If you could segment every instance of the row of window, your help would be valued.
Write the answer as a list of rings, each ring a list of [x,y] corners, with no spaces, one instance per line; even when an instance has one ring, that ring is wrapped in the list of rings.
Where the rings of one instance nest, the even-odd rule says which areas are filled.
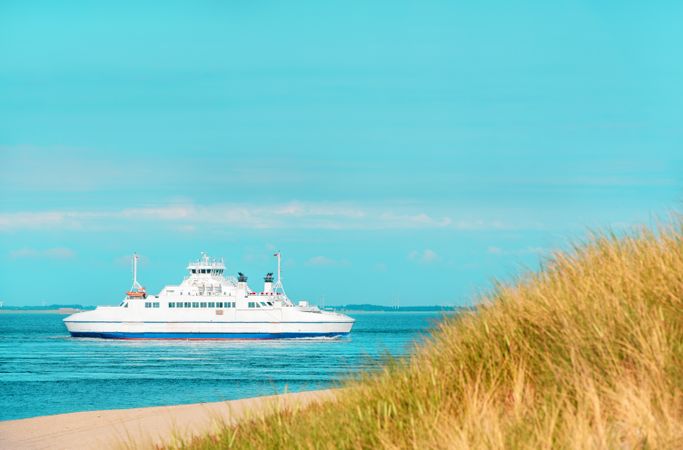
[[[223,271],[222,269],[191,269],[191,273],[196,274],[194,273],[201,274],[213,274],[220,275],[224,272]]]
[[[236,302],[168,302],[168,308],[236,308]],[[248,307],[251,308],[272,307],[274,302],[248,302]],[[158,302],[145,302],[145,308],[160,308],[160,303]]]
[[[273,302],[248,302],[248,307],[251,308],[257,308],[273,306]]]
[[[236,302],[169,302],[168,307],[171,308],[236,308]]]

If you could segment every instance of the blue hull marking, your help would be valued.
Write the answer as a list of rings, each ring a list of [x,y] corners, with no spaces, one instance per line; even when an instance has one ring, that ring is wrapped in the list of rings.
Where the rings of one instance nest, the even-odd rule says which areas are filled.
[[[139,333],[129,332],[70,332],[72,337],[102,338],[107,339],[280,339],[303,338],[326,337],[337,337],[347,335],[348,332],[302,333],[197,333],[163,333],[152,332],[148,333],[144,332]]]
[[[134,320],[126,321],[93,321],[71,320],[62,319],[64,323],[70,323],[89,324],[96,323],[110,323],[120,324],[124,323],[147,324],[157,324],[161,323],[166,324],[204,324],[208,323],[215,324],[231,324],[235,323],[244,324],[244,323],[251,324],[279,324],[283,323],[288,324],[343,324],[354,323],[356,320],[348,321],[270,321],[138,321]]]

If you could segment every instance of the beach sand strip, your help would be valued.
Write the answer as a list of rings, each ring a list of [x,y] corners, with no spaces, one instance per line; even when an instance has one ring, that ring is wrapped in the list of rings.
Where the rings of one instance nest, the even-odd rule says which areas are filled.
[[[258,417],[271,413],[276,408],[296,409],[314,402],[334,400],[335,390],[320,390],[210,403],[82,412],[6,421],[0,421],[0,449],[84,449],[151,448],[163,444],[171,444],[181,439],[187,440],[193,437],[219,431],[226,424],[234,424],[241,420]]]

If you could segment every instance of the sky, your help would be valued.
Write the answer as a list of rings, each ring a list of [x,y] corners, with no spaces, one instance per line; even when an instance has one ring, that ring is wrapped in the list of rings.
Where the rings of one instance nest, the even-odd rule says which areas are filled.
[[[257,291],[265,273],[275,270],[274,251],[283,252],[283,281],[290,297],[324,305],[367,303],[390,305],[470,305],[491,288],[493,280],[510,281],[586,235],[587,230],[610,229],[625,233],[636,224],[651,225],[682,209],[683,197],[683,59],[681,55],[683,5],[679,2],[547,2],[343,1],[52,2],[0,0],[0,299],[6,305],[117,304],[131,284],[130,254],[141,254],[139,278],[150,292],[182,281],[187,263],[203,252],[224,258],[229,273],[244,272]]]

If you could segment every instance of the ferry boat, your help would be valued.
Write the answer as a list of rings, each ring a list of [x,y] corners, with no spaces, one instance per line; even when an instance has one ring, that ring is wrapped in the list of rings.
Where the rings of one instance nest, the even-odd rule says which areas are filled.
[[[281,256],[279,252],[274,255],[277,259],[277,279],[270,273],[265,274],[263,287],[260,292],[253,291],[247,283],[247,276],[239,272],[237,278],[224,275],[225,267],[223,260],[214,259],[203,253],[200,259],[189,263],[187,267],[188,273],[181,284],[165,286],[158,295],[148,295],[146,290],[137,280],[138,255],[133,255],[133,285],[119,306],[99,306],[94,310],[76,313],[65,318],[64,322],[72,337],[123,339],[261,339],[339,337],[349,333],[356,320],[343,314],[322,310],[303,301],[294,304],[285,293],[281,278]]]

